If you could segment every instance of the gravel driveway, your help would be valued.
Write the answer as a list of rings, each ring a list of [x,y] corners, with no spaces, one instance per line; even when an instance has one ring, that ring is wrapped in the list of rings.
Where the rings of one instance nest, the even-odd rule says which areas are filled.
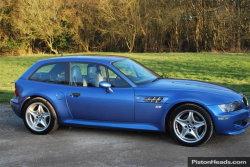
[[[250,128],[247,129],[245,133],[237,136],[219,136],[213,135],[209,142],[202,146],[193,148],[181,146],[166,135],[161,133],[138,131],[111,130],[105,129],[101,129],[61,127],[52,134],[42,136],[31,134],[25,127],[21,119],[16,116],[12,111],[9,105],[4,104],[0,104],[0,166],[36,166],[56,166],[63,167],[86,166],[90,167],[95,166],[154,166],[187,167],[187,157],[214,157],[218,156],[223,157],[250,157]]]

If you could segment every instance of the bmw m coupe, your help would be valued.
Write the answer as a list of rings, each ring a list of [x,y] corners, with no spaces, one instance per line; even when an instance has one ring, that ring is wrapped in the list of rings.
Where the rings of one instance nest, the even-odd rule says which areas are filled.
[[[35,134],[46,134],[55,130],[60,125],[98,127],[141,130],[159,131],[162,132],[169,131],[171,136],[181,144],[187,146],[197,146],[206,143],[210,138],[215,130],[216,134],[229,135],[236,135],[244,132],[246,127],[249,126],[250,113],[250,109],[247,98],[242,94],[232,89],[219,85],[198,81],[164,78],[153,72],[137,62],[125,57],[113,56],[69,56],[67,57],[60,57],[43,60],[38,61],[25,72],[15,83],[15,96],[10,102],[13,110],[17,115],[23,119],[25,125],[29,131]]]

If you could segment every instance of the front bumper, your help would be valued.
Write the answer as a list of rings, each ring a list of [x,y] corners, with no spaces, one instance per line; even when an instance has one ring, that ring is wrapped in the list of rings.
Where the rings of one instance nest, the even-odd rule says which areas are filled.
[[[238,110],[239,111],[230,112],[226,113],[222,112],[218,106],[216,105],[214,106],[207,106],[208,108],[211,112],[210,112],[213,118],[216,134],[225,135],[237,135],[242,133],[245,132],[245,128],[249,126],[250,124],[250,108]]]

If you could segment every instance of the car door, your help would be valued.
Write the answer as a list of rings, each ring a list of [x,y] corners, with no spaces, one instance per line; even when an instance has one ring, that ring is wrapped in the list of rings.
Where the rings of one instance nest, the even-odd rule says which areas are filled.
[[[134,122],[134,88],[132,87],[111,70],[106,67],[102,65],[91,63],[71,63],[70,66],[70,86],[68,90],[66,95],[68,106],[71,112],[74,119],[101,121],[124,122]],[[112,86],[113,93],[107,93],[106,88],[100,88],[98,83],[102,81],[115,82]]]

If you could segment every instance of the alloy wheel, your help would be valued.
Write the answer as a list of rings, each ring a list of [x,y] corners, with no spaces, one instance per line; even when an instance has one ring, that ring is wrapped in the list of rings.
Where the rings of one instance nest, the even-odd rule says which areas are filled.
[[[207,129],[207,124],[205,118],[198,112],[194,110],[183,110],[185,111],[181,111],[175,118],[173,124],[175,133],[178,138],[187,143],[194,143],[199,141],[203,138],[206,133]]]
[[[50,124],[51,120],[51,115],[49,110],[43,103],[39,102],[35,102],[35,103],[30,104],[26,111],[25,117],[28,125],[32,130],[39,132],[46,130]]]

